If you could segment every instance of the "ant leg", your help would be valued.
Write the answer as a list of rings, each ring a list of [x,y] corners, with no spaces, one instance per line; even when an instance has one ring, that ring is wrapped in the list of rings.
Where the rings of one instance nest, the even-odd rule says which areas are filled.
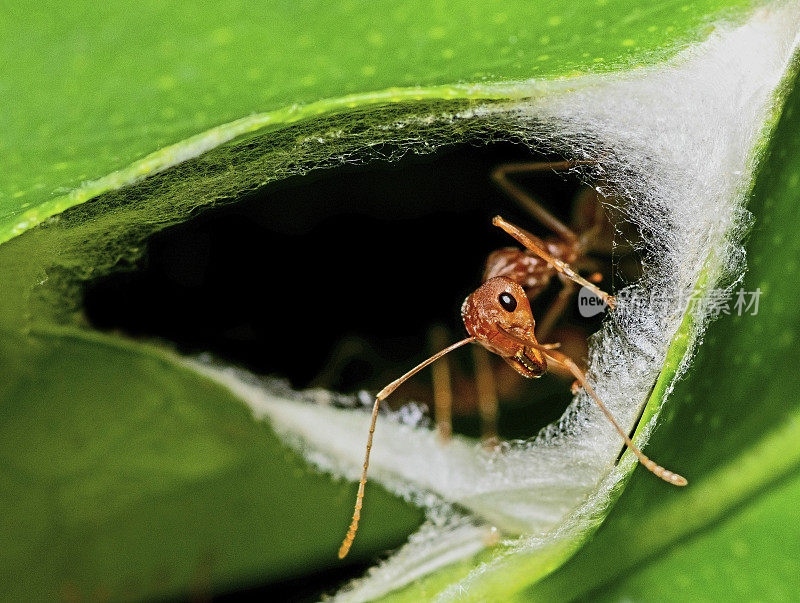
[[[604,193],[598,192],[594,187],[587,187],[576,197],[571,225],[578,232],[580,248],[586,252],[592,252],[607,255],[625,255],[634,252],[639,235],[635,227],[626,218],[625,213],[620,207],[624,204],[614,201],[613,193],[608,196]],[[607,206],[603,203],[607,198],[611,201]]]
[[[611,309],[615,308],[615,299],[609,294],[601,290],[595,285],[579,275],[569,264],[553,256],[546,250],[546,246],[541,239],[514,225],[509,223],[499,216],[493,217],[493,223],[513,237],[527,249],[539,256],[565,277],[590,290],[603,300]]]
[[[593,187],[585,187],[577,196],[575,200],[572,218],[572,224],[579,234],[579,243],[582,249],[596,251],[598,247],[599,239],[610,234],[606,232],[608,223],[600,198],[600,194]]]
[[[451,386],[451,372],[447,358],[443,358],[441,362],[432,365],[432,383],[436,426],[440,441],[444,443],[448,442],[452,435],[452,410],[453,398]],[[447,334],[444,327],[437,326],[430,330],[429,337],[431,351],[434,352],[447,346]]]
[[[556,323],[566,309],[570,301],[573,297],[576,291],[577,287],[574,282],[559,275],[562,282],[562,287],[556,298],[550,306],[544,316],[537,324],[537,338],[541,341],[547,341],[548,336]]]
[[[644,467],[665,481],[677,486],[685,486],[688,482],[684,477],[672,472],[657,464],[646,456],[632,441],[628,435],[622,428],[588,382],[585,374],[570,357],[560,352],[536,345],[551,359],[569,369],[582,386],[591,396],[621,436],[629,450],[637,457]]]
[[[555,233],[566,242],[573,246],[579,244],[579,237],[568,227],[549,212],[528,192],[521,187],[515,184],[508,178],[509,174],[527,173],[542,171],[565,171],[582,164],[587,164],[591,162],[570,161],[566,160],[551,162],[531,162],[503,164],[494,169],[491,175],[494,182],[532,216],[546,227]]]
[[[484,443],[498,439],[497,421],[498,407],[498,400],[494,374],[489,354],[482,346],[473,346],[473,358],[476,374],[475,374],[478,397],[478,405],[481,424],[481,436]]]

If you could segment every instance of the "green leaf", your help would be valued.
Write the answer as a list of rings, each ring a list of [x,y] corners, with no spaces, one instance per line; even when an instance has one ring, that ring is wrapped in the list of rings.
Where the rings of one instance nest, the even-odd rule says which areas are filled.
[[[653,5],[639,0],[570,4],[404,0],[388,7],[367,1],[276,1],[254,5],[222,2],[195,7],[168,7],[154,0],[131,5],[121,2],[108,3],[99,11],[93,2],[49,3],[14,1],[0,9],[2,55],[10,59],[0,78],[0,89],[8,100],[0,120],[0,166],[0,242],[42,220],[108,190],[128,184],[245,133],[264,127],[276,127],[334,111],[413,99],[506,98],[526,94],[514,83],[534,77],[542,80],[655,62],[671,55],[684,44],[705,37],[714,18],[739,18],[748,1],[701,0],[690,4],[672,0]]]
[[[221,1],[201,8],[160,3],[6,3],[0,11],[2,53],[10,59],[0,75],[4,108],[0,117],[0,367],[0,464],[4,476],[0,505],[4,536],[0,567],[0,596],[7,598],[144,598],[216,591],[247,582],[291,577],[329,567],[351,507],[352,484],[315,471],[264,423],[255,419],[239,397],[190,368],[166,349],[90,331],[81,318],[81,289],[85,281],[138,261],[147,236],[208,206],[288,175],[334,165],[350,154],[369,159],[373,146],[389,138],[419,150],[494,134],[518,134],[505,112],[579,88],[587,74],[626,73],[664,62],[689,45],[705,40],[719,23],[740,23],[749,13],[751,2],[696,1],[588,3],[413,1],[393,3],[337,2],[277,2],[256,6]],[[361,559],[398,545],[421,520],[421,511],[375,487],[369,504],[390,522],[365,522],[359,535]],[[536,558],[537,574],[524,562],[484,576],[516,592],[561,563],[586,537],[562,539],[553,555]],[[503,548],[443,569],[416,587],[428,594],[443,591]],[[694,419],[666,417],[677,433],[659,430],[659,442],[673,442]],[[694,450],[682,459],[655,447],[661,461],[692,468],[701,456]],[[730,440],[730,459],[752,444],[758,431],[753,426],[749,439]],[[653,416],[672,378],[666,378],[647,410]],[[632,501],[643,500],[636,489],[656,485],[634,478]],[[685,399],[673,393],[682,413],[698,412]],[[760,406],[774,408],[774,397],[758,394]],[[671,357],[676,370],[686,349]]]
[[[17,379],[3,383],[0,431],[3,487],[0,502],[4,546],[0,552],[0,596],[7,600],[42,600],[62,598],[151,598],[209,592],[243,583],[280,580],[335,565],[334,549],[341,537],[341,518],[348,515],[352,502],[347,485],[315,471],[285,447],[264,422],[255,422],[249,410],[222,388],[180,367],[171,355],[142,345],[63,331],[25,336],[4,336],[0,362]],[[394,521],[365,527],[365,541],[396,547],[419,521],[418,511],[378,490],[371,493],[392,516]]]
[[[688,378],[677,385],[666,412],[670,417],[651,442],[650,451],[671,464],[692,467],[692,487],[683,492],[664,491],[648,480],[634,480],[593,541],[568,564],[524,595],[528,600],[616,599],[793,599],[798,586],[797,524],[797,469],[800,464],[800,411],[796,394],[799,383],[795,368],[800,357],[794,338],[800,319],[794,299],[794,277],[800,245],[794,229],[800,218],[800,139],[796,136],[800,109],[800,89],[795,85],[760,171],[749,205],[756,221],[747,244],[748,269],[741,286],[744,291],[762,291],[757,315],[725,315],[710,327]]]

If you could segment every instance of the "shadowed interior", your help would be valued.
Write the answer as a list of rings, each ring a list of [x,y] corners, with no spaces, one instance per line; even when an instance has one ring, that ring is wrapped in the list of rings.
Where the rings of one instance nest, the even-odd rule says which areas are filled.
[[[497,212],[543,237],[550,235],[490,181],[491,170],[500,163],[536,159],[526,147],[505,142],[482,146],[459,145],[425,156],[408,155],[403,160],[325,170],[271,184],[224,206],[206,210],[190,221],[166,229],[149,238],[145,255],[134,270],[117,272],[89,283],[84,292],[84,313],[95,328],[120,331],[132,337],[161,339],[186,354],[208,353],[254,372],[287,379],[295,388],[320,387],[350,394],[363,389],[373,393],[435,351],[430,344],[431,329],[442,325],[452,343],[466,334],[459,314],[463,299],[479,286],[488,253],[516,243],[490,223]],[[570,380],[549,374],[531,382],[520,377],[499,358],[492,358],[500,392],[499,434],[504,438],[527,438],[559,417],[570,398]],[[453,374],[455,431],[479,435],[472,351],[462,348],[449,357]],[[515,180],[537,195],[552,213],[569,224],[572,202],[581,185],[574,176],[519,175]],[[585,337],[599,326],[600,317],[582,318],[573,302],[551,339],[563,341],[565,349],[579,356],[585,348]],[[431,372],[426,370],[402,386],[389,401],[396,408],[411,399],[432,407]],[[558,289],[554,286],[532,301],[534,316],[541,316]],[[311,599],[342,578],[327,574],[308,586]],[[620,282],[607,277],[603,284],[611,289]],[[613,270],[610,258],[604,258],[607,275]],[[272,594],[279,585],[257,587]]]

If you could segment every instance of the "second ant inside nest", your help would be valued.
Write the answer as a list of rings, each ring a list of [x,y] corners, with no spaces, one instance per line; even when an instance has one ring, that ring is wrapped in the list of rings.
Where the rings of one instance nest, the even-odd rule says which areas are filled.
[[[499,356],[524,378],[538,378],[548,371],[548,362],[554,362],[570,373],[576,380],[573,389],[582,388],[590,395],[623,439],[624,443],[646,468],[660,478],[676,486],[686,486],[687,479],[657,464],[642,453],[619,424],[587,380],[585,373],[572,358],[558,350],[559,342],[544,343],[580,285],[589,290],[613,310],[616,299],[596,286],[602,277],[589,253],[608,247],[604,235],[602,210],[595,189],[588,189],[577,199],[579,214],[582,206],[593,207],[588,213],[593,217],[575,229],[568,227],[549,212],[527,192],[509,179],[509,175],[549,171],[564,171],[574,169],[579,161],[507,163],[494,170],[491,178],[535,220],[554,234],[542,239],[496,215],[492,223],[514,238],[524,248],[508,247],[491,252],[486,262],[482,285],[466,298],[462,306],[461,314],[468,337],[444,348],[385,387],[377,394],[372,413],[364,463],[351,524],[339,550],[339,559],[347,555],[354,540],[361,516],[371,448],[380,404],[406,380],[455,349],[473,342]],[[491,369],[484,354],[476,353],[476,380],[484,439],[496,436],[497,397]],[[451,437],[451,396],[447,366],[434,375],[434,394],[437,428],[443,441]],[[561,282],[561,290],[537,326],[529,301],[541,294],[555,277]],[[579,271],[592,273],[586,278],[580,276]]]

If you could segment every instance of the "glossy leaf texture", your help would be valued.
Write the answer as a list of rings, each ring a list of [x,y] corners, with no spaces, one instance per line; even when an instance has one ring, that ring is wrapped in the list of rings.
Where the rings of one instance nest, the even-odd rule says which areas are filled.
[[[323,131],[372,132],[400,115],[467,110],[477,102],[507,101],[531,93],[518,82],[534,78],[545,83],[592,72],[611,72],[663,61],[687,45],[705,38],[718,20],[739,20],[751,2],[601,1],[584,3],[435,1],[408,0],[391,4],[339,0],[248,4],[225,1],[194,6],[146,2],[6,3],[0,10],[0,52],[6,59],[0,78],[0,95],[6,100],[0,116],[0,337],[0,472],[4,477],[0,495],[0,595],[6,599],[133,598],[202,595],[238,585],[303,575],[329,567],[351,504],[352,485],[314,471],[227,391],[187,369],[164,347],[93,332],[85,326],[80,310],[82,282],[138,260],[145,237],[203,207],[305,169],[334,165],[344,149],[334,141],[310,151],[300,141]],[[761,342],[772,341],[776,357],[787,358],[786,330],[796,317],[790,303],[769,323],[772,299],[791,300],[769,247],[779,236],[790,259],[792,206],[789,195],[766,194],[798,180],[788,170],[797,154],[786,140],[786,158],[768,163],[759,181],[754,212],[775,217],[761,247],[751,251],[754,283],[768,287],[759,319],[713,330],[674,415],[652,444],[664,462],[686,463],[715,492],[717,463],[733,463],[786,423],[791,413],[792,373],[781,376]],[[587,551],[539,586],[530,596],[567,584],[568,598],[597,590],[614,599],[591,555],[610,563],[622,549],[613,535],[630,533],[644,517],[680,517],[681,505],[634,478],[630,493]],[[421,520],[421,511],[375,488],[370,503],[393,520],[361,528],[362,560],[401,543]],[[653,576],[677,568],[681,558],[653,559],[687,531],[657,546],[642,540],[630,563],[651,559]],[[467,140],[477,134],[467,126],[445,124],[436,132],[437,144]],[[750,376],[751,414],[724,399],[719,384],[745,399],[741,371]],[[706,455],[673,442],[688,441],[687,424],[704,434]],[[650,587],[645,573],[630,576],[619,595]],[[702,384],[705,375],[721,375],[739,365],[738,379]],[[718,401],[697,418],[691,397]],[[738,344],[742,360],[735,366],[729,351]],[[656,496],[673,510],[651,506]],[[509,580],[527,587],[526,575]],[[760,349],[759,365],[748,350]],[[710,540],[692,546],[721,546]],[[622,561],[614,571],[631,571]]]
[[[242,126],[243,131],[392,99],[482,97],[507,97],[509,83],[538,77],[544,80],[656,62],[707,35],[715,18],[737,19],[750,1],[699,0],[689,4],[672,0],[655,5],[637,0],[554,4],[547,2],[487,2],[402,0],[391,6],[354,0],[255,3],[220,2],[188,7],[169,7],[160,2],[109,2],[99,10],[93,2],[43,3],[15,0],[0,8],[2,56],[8,58],[0,78],[6,109],[0,117],[0,165],[0,240],[4,240],[57,212],[185,158],[190,137],[254,114],[268,113],[264,121]],[[217,145],[224,134],[215,132],[204,148]]]

